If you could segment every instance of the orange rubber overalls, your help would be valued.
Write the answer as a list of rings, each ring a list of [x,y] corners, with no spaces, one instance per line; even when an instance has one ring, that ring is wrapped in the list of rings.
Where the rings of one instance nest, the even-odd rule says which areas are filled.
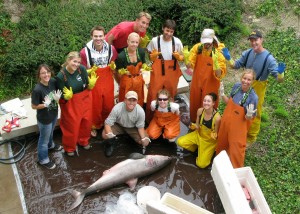
[[[229,157],[234,168],[239,168],[244,166],[244,164],[246,145],[247,133],[249,129],[252,120],[246,120],[244,107],[241,106],[235,103],[232,98],[230,98],[224,111],[221,121],[220,128],[218,134],[216,153],[219,154],[222,150],[226,151]]]
[[[70,100],[66,101],[60,98],[61,117],[60,122],[60,127],[63,134],[62,138],[62,142],[65,152],[75,152],[77,143],[81,146],[85,146],[89,144],[90,135],[92,124],[92,92],[86,88],[85,90],[79,93],[73,94],[73,96]]]
[[[221,72],[221,78],[216,77],[213,67],[212,53],[206,52],[204,55],[203,45],[200,43],[194,46],[192,50],[196,53],[195,60],[194,70],[191,83],[190,90],[190,118],[192,122],[196,122],[197,112],[198,109],[203,106],[203,100],[205,96],[209,93],[213,92],[218,95],[218,91],[220,84],[220,80],[225,76],[226,72],[226,65],[225,60],[220,51],[224,46],[224,43],[219,43],[218,47],[211,50],[219,55],[218,60],[220,66]],[[219,100],[218,98],[215,103],[214,108],[217,109]]]
[[[164,88],[169,91],[171,99],[172,98],[173,99],[177,92],[177,88],[179,80],[179,79],[182,74],[180,67],[177,61],[173,56],[173,60],[164,60],[161,54],[158,59],[156,59],[152,65],[152,71],[150,77],[150,83],[148,91],[147,99],[146,114],[146,120],[149,124],[153,116],[153,111],[151,111],[151,106],[150,108],[151,101],[155,100],[157,95],[158,91]],[[172,52],[176,51],[175,50],[175,43],[172,38]],[[158,41],[158,52],[161,52],[159,40]]]
[[[163,131],[163,138],[167,139],[171,139],[177,137],[180,133],[180,120],[179,115],[170,111],[169,109],[169,112],[160,112],[157,110],[155,110],[154,116],[149,125],[147,129],[148,136],[152,139],[157,139],[162,133]]]
[[[205,109],[200,116],[199,129],[185,135],[177,139],[177,143],[179,146],[192,152],[195,152],[198,148],[198,155],[196,159],[196,165],[201,168],[204,168],[208,166],[211,162],[212,157],[215,151],[215,149],[217,145],[217,140],[212,138],[211,135],[215,130],[215,125],[216,115],[220,115],[217,111],[214,115],[212,119],[212,125],[211,129],[203,125],[204,113]]]
[[[140,72],[140,70],[142,66],[142,62],[139,62],[136,66],[132,65],[127,66],[127,70],[129,71],[130,75],[125,75],[127,74],[122,75],[120,80],[119,97],[119,102],[120,102],[124,101],[125,97],[125,94],[129,91],[134,91],[137,93],[138,97],[138,104],[143,107],[144,101],[144,81],[143,77]]]
[[[114,105],[114,83],[113,74],[109,66],[104,68],[99,68],[95,71],[99,77],[92,91],[93,102],[92,107],[92,127],[96,129],[100,129],[103,125],[105,120],[108,116],[112,109]]]

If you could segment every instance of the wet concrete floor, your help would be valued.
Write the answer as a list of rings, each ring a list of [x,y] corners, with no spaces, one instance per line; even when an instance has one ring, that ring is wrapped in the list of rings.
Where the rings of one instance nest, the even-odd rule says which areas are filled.
[[[141,152],[141,148],[126,137],[121,137],[119,143],[114,151],[113,156],[108,158],[104,154],[104,146],[101,139],[91,138],[92,149],[87,151],[79,147],[79,156],[71,157],[66,156],[63,152],[50,152],[50,159],[56,163],[57,167],[53,170],[49,170],[41,166],[37,165],[37,136],[35,136],[33,142],[28,146],[24,158],[17,165],[24,193],[25,200],[28,212],[32,214],[49,213],[64,213],[74,201],[68,190],[74,189],[80,191],[86,188],[101,177],[103,171],[124,160],[133,152]],[[131,191],[127,185],[121,185],[114,188],[87,196],[80,205],[69,213],[104,213],[107,204],[112,202],[116,204],[120,195],[128,191],[136,195],[137,191],[142,187],[148,185],[154,186],[159,189],[162,195],[167,192],[174,194],[196,205],[206,209],[214,213],[224,213],[218,194],[210,173],[211,167],[204,169],[198,168],[195,164],[195,155],[179,147],[174,143],[170,144],[162,139],[158,139],[147,148],[146,154],[157,154],[171,156],[173,159],[171,164],[149,176],[145,177],[139,179],[135,190]],[[56,143],[61,143],[61,132],[59,129],[55,131],[54,139]],[[181,122],[181,135],[185,134],[188,130],[186,125]],[[186,119],[183,114],[182,121],[186,123]]]

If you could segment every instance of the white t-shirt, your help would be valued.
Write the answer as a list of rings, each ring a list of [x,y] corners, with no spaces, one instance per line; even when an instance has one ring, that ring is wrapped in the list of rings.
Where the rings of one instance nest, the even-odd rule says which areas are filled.
[[[179,115],[180,114],[179,109],[179,104],[172,102],[170,102],[171,112]],[[156,110],[156,106],[157,101],[155,100],[154,99],[151,103],[151,110],[154,111]],[[158,108],[157,110],[160,112],[169,112],[168,107],[168,106],[165,108],[161,108],[158,104]]]
[[[166,60],[172,60],[172,40],[168,41],[164,41],[163,39],[163,35],[160,35],[160,46],[162,55],[165,61]],[[150,53],[154,49],[158,50],[157,38],[159,37],[154,37],[150,42],[147,47],[147,48]],[[176,37],[174,37],[175,47],[175,52],[182,53],[183,46],[181,40]]]

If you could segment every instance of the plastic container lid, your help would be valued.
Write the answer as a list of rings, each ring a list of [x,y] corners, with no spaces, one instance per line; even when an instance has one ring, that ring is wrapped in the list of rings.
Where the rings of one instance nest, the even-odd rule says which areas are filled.
[[[147,213],[146,209],[146,205],[148,201],[160,201],[161,195],[160,191],[155,187],[153,186],[145,186],[141,188],[140,188],[137,193],[137,202],[138,206],[142,208],[145,214],[146,213]]]

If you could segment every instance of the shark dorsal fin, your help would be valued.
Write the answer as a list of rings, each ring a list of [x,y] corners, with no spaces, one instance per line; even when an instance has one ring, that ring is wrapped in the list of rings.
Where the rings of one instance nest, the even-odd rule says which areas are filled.
[[[138,153],[132,153],[129,155],[129,159],[141,159],[145,158],[145,155]]]

